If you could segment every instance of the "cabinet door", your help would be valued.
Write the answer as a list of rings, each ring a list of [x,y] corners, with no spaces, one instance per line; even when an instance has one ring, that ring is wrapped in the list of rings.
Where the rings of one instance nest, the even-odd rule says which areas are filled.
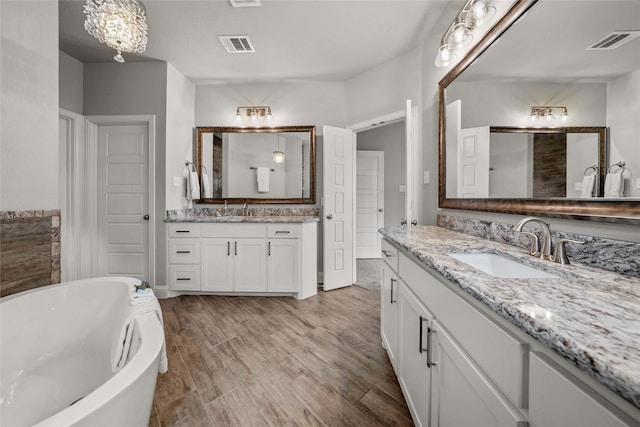
[[[399,296],[399,337],[398,360],[398,379],[416,426],[429,426],[429,412],[431,385],[431,369],[427,364],[428,329],[431,325],[432,316],[424,306],[405,284],[401,282]]]
[[[202,244],[201,251],[202,255],[201,276],[201,289],[204,291],[233,291],[233,264],[234,258],[232,250],[234,242],[227,239],[202,239]]]
[[[620,427],[634,424],[634,422],[611,407],[607,402],[570,374],[542,354],[532,352],[530,359],[530,397],[529,416],[533,427],[573,426],[590,427],[604,426],[611,427]]]
[[[300,266],[299,253],[299,243],[297,239],[273,239],[268,241],[267,256],[268,288],[268,292],[298,292],[300,283],[299,264]]]
[[[438,322],[434,321],[432,331],[431,343],[434,347],[433,361],[437,364],[432,367],[431,426],[451,427],[502,426],[525,427],[527,422],[523,415],[502,395],[471,359],[442,327]]]
[[[381,331],[382,343],[388,354],[392,365],[397,375],[397,358],[398,312],[398,304],[399,282],[398,277],[387,264],[383,264],[383,274],[381,288]]]
[[[234,291],[239,292],[267,292],[265,239],[237,239],[233,242],[234,266],[234,283]]]

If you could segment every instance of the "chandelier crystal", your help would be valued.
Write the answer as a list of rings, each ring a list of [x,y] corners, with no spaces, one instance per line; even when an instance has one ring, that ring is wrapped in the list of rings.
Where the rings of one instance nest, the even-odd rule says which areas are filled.
[[[121,52],[140,53],[146,50],[148,27],[146,21],[146,10],[142,2],[135,0],[86,0],[84,11],[86,18],[84,26],[89,33],[101,42],[116,50],[117,54],[113,58],[118,62],[125,62]]]

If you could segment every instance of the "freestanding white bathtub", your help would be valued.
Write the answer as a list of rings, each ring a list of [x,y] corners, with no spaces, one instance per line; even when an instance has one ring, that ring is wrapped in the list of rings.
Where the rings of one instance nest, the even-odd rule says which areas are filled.
[[[140,281],[130,278],[109,277],[75,281],[24,292],[0,299],[1,344],[0,377],[2,389],[0,423],[1,427],[28,426],[48,427],[75,426],[148,426],[158,371],[159,358],[164,342],[163,327],[155,313],[145,313],[135,318],[135,337],[137,350],[122,369],[114,374],[111,361],[112,343],[117,336],[130,307],[128,289]]]

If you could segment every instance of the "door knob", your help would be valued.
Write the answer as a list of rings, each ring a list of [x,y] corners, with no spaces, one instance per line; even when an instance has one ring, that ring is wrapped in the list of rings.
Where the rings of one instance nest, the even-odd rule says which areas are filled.
[[[382,213],[384,211],[382,210],[384,209],[380,208],[379,207],[378,212]]]
[[[407,224],[407,220],[405,219],[401,219],[401,220],[400,222],[402,226],[406,225]]]
[[[411,223],[413,226],[417,226],[417,219],[416,221],[415,219],[411,221]]]
[[[150,218],[148,214],[147,214],[143,216],[144,221],[145,220],[149,220],[149,218]]]
[[[329,214],[325,217],[330,220],[333,218],[332,214]]]

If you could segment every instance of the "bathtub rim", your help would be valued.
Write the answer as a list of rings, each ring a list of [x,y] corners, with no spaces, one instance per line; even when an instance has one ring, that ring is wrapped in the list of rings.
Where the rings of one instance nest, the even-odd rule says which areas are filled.
[[[68,426],[78,423],[107,404],[143,376],[149,368],[153,369],[157,376],[160,354],[165,340],[163,327],[157,315],[151,311],[137,316],[135,320],[136,325],[139,329],[142,342],[133,358],[119,371],[93,391],[76,403],[36,423],[33,427],[53,427]],[[81,285],[85,283],[120,282],[124,285],[131,286],[141,283],[139,279],[129,277],[110,276],[106,277],[83,279],[45,286],[20,292],[0,298],[0,307],[7,302],[36,293],[52,291],[72,285]],[[128,295],[125,300],[128,305]]]

